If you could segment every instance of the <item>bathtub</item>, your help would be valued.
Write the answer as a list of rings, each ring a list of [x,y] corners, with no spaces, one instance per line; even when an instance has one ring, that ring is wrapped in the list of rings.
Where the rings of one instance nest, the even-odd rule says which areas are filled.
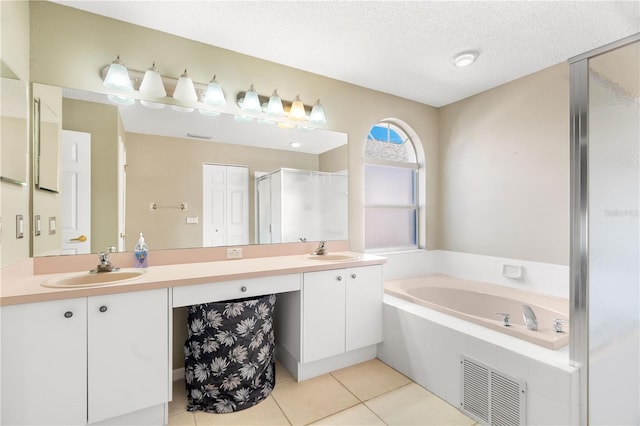
[[[413,278],[385,281],[385,293],[495,330],[550,349],[557,349],[567,345],[569,341],[569,323],[562,324],[564,331],[559,333],[553,330],[554,319],[569,319],[569,300],[565,299],[503,286],[457,278],[450,276],[437,274]],[[524,324],[521,307],[525,303],[532,307],[538,321],[538,331],[528,330]],[[511,326],[507,327],[503,325],[502,317],[496,313],[510,313]]]

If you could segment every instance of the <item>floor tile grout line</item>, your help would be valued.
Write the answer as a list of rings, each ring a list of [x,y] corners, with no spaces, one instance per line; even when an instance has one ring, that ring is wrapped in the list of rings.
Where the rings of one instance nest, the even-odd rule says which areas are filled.
[[[280,405],[276,398],[273,394],[273,390],[272,393],[270,395],[271,397],[274,401],[278,408],[281,412],[287,421],[289,425],[290,426],[294,425],[293,424],[292,420],[288,417],[284,410]],[[274,389],[275,391],[275,387],[274,385]]]

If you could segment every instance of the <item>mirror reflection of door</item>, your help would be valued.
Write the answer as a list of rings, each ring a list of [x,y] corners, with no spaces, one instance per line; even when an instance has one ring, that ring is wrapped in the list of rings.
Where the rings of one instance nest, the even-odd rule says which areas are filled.
[[[124,142],[121,137],[119,137],[118,144],[118,237],[118,252],[122,252],[126,250],[126,218],[125,214],[126,210],[126,149]]]
[[[91,135],[87,133],[66,130],[62,130],[61,175],[61,210],[62,214],[61,223],[62,254],[86,254],[91,252]]]
[[[209,164],[203,164],[203,247],[214,247],[230,245],[245,245],[249,243],[249,202],[248,168],[243,166],[233,166]]]

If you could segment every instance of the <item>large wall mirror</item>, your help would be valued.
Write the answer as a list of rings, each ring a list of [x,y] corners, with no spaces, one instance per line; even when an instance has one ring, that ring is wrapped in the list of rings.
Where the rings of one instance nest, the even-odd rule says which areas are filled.
[[[58,227],[61,243],[57,250],[38,251],[38,237],[34,235],[34,255],[95,253],[114,246],[118,251],[132,251],[141,231],[152,250],[288,242],[300,240],[348,240],[347,185],[347,134],[322,129],[296,128],[286,129],[256,122],[241,122],[232,114],[204,115],[196,111],[177,111],[168,105],[135,102],[128,106],[112,102],[107,95],[64,88],[62,92],[61,160]],[[297,228],[281,233],[284,220],[289,229],[293,223]],[[34,214],[38,213],[38,199],[34,197]],[[285,180],[277,176],[296,176]]]
[[[19,79],[15,74],[5,63],[1,61],[0,94],[2,107],[0,111],[1,151],[0,180],[22,186],[26,185],[27,180],[28,150],[28,95],[27,84]]]

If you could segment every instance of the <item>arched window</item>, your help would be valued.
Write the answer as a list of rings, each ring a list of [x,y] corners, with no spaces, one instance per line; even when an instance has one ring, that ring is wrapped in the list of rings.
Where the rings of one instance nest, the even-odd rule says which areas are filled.
[[[419,164],[412,140],[400,127],[390,122],[380,122],[371,128],[366,142],[364,159],[365,167],[365,198],[364,202],[365,216],[365,250],[370,251],[395,251],[418,248],[418,182]]]

